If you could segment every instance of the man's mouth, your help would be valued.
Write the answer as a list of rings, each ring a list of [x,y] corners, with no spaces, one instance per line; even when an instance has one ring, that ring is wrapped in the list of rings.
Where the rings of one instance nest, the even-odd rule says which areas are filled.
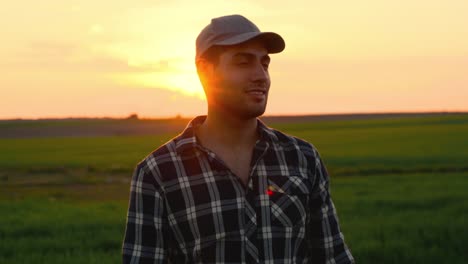
[[[266,90],[260,89],[250,89],[252,90],[248,90],[247,93],[255,95],[264,95],[266,94]]]

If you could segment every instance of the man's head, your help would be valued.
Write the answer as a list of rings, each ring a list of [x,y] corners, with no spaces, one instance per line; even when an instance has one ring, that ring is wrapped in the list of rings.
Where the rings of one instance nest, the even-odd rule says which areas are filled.
[[[268,54],[281,52],[285,46],[284,40],[278,34],[270,32],[262,32],[250,21],[239,15],[233,15],[213,19],[209,25],[205,27],[199,35],[196,42],[196,64],[198,73],[207,97],[209,111],[219,111],[245,119],[259,116],[263,114],[265,110],[270,82],[268,67],[270,60]]]

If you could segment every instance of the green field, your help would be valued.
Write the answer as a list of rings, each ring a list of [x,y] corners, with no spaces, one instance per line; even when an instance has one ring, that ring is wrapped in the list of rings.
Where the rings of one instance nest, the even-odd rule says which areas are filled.
[[[448,115],[446,116],[394,118],[375,120],[352,120],[273,124],[271,126],[312,142],[319,150],[332,176],[331,183],[332,192],[346,240],[358,263],[468,263],[468,253],[465,249],[468,242],[468,149],[468,115]],[[127,136],[54,138],[0,139],[0,209],[2,213],[0,220],[0,263],[119,263],[120,249],[124,229],[130,177],[135,164],[151,151],[176,134],[150,136]]]

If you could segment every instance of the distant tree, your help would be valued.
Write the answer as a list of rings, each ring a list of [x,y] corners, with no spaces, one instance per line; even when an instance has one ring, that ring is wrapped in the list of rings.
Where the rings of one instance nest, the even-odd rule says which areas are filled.
[[[134,120],[138,120],[139,118],[137,114],[135,113],[130,115],[125,119]]]

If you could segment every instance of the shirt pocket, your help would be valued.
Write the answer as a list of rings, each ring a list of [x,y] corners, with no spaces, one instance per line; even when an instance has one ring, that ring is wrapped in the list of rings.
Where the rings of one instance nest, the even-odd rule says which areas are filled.
[[[267,193],[270,200],[271,222],[271,226],[282,227],[298,227],[305,226],[307,215],[307,211],[309,200],[309,181],[302,176],[298,175],[285,176],[281,175],[282,176],[272,176],[268,178],[268,186]]]

